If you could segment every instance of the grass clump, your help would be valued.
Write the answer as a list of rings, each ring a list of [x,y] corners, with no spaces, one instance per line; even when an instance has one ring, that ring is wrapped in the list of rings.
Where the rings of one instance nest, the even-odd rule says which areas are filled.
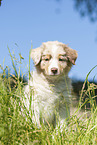
[[[8,67],[2,68],[4,67],[0,66],[2,73],[0,76],[0,144],[3,145],[39,145],[70,145],[87,145],[91,144],[96,145],[97,143],[97,108],[95,98],[97,97],[95,93],[95,89],[97,89],[97,85],[93,84],[94,83],[89,83],[88,78],[88,74],[83,86],[81,93],[81,96],[79,105],[76,112],[68,118],[68,120],[65,128],[63,128],[62,132],[60,128],[57,129],[57,130],[48,125],[46,126],[42,125],[39,129],[32,123],[32,119],[30,117],[29,113],[23,103],[24,93],[23,87],[25,83],[23,75],[24,74],[20,75],[20,68],[18,69],[18,73],[15,64],[15,60],[12,56],[9,49],[9,52],[11,57],[13,68],[15,72],[15,75],[11,75],[10,70]],[[85,110],[80,116],[78,111],[83,107],[84,105],[85,106]],[[88,109],[89,107],[89,111],[87,111],[87,105],[86,107],[87,102],[89,104]],[[85,89],[85,85],[87,85],[87,89]],[[30,74],[30,69],[29,71],[29,76]],[[21,60],[20,58],[20,62],[21,64]],[[7,76],[6,74],[7,71]]]

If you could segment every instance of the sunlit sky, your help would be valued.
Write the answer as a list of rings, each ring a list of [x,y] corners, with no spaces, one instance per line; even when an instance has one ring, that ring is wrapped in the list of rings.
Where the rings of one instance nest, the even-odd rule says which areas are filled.
[[[58,40],[59,41],[69,45],[72,48],[77,50],[78,52],[78,58],[76,62],[76,64],[72,69],[69,75],[71,78],[74,77],[78,79],[85,79],[86,76],[91,69],[96,65],[97,65],[97,23],[93,23],[89,21],[88,17],[82,18],[76,10],[75,11],[74,5],[74,1],[72,0],[61,0],[61,2],[57,2],[54,0],[3,0],[0,9],[0,64],[11,67],[12,65],[7,46],[8,47],[9,47],[11,52],[15,52],[16,58],[20,52],[24,58],[23,62],[22,67],[23,72],[26,72],[27,66],[29,62],[29,52],[32,44],[34,49],[35,48],[39,47],[42,43],[42,42]],[[95,76],[97,72],[97,68],[95,68],[91,74],[89,78],[91,79]],[[31,69],[33,69],[32,60],[31,62]],[[96,79],[97,81],[97,77],[96,75]]]

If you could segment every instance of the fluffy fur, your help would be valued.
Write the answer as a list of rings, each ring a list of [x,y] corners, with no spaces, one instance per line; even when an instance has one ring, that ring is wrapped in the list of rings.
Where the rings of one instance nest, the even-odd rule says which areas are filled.
[[[43,45],[38,48],[34,49],[32,49],[31,56],[34,62],[35,66],[35,71],[33,71],[31,78],[28,83],[28,84],[25,89],[25,97],[26,95],[25,104],[29,111],[30,110],[30,106],[33,113],[32,120],[35,124],[40,125],[41,123],[42,122],[46,124],[52,124],[54,127],[59,121],[62,125],[64,121],[69,115],[70,111],[71,83],[70,79],[68,77],[68,73],[73,65],[74,65],[77,58],[77,51],[70,48],[66,45],[60,42],[56,41],[50,41],[42,44]]]

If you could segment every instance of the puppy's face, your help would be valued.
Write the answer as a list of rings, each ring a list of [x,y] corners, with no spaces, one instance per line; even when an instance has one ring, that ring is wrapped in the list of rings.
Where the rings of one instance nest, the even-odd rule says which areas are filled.
[[[74,50],[68,47],[65,44],[55,41],[51,42],[47,42],[42,44],[42,46],[36,49],[33,49],[31,55],[37,68],[45,74],[43,75],[52,76],[56,76],[64,74],[67,74],[69,71],[73,63],[74,65],[75,63],[75,61],[77,57],[77,52]]]
[[[67,62],[66,53],[63,48],[55,44],[51,44],[53,45],[46,45],[46,49],[44,50],[42,55],[41,60],[40,66],[43,71],[44,69],[44,73],[47,75],[58,75],[62,74],[67,66]]]

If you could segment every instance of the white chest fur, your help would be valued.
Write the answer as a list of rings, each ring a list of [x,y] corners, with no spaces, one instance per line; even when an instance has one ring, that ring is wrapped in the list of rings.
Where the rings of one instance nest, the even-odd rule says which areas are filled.
[[[25,95],[26,97],[25,104],[28,110],[31,102],[31,109],[32,109],[34,113],[32,119],[32,121],[36,123],[36,124],[40,124],[40,120],[44,121],[42,122],[46,122],[53,123],[55,126],[56,122],[56,117],[55,117],[58,113],[58,117],[59,115],[61,119],[65,119],[69,114],[70,96],[71,87],[71,83],[70,79],[66,76],[63,76],[59,78],[61,79],[56,79],[56,81],[49,81],[41,74],[37,74],[37,72],[33,72],[32,78],[31,79],[25,89]],[[32,102],[29,101],[32,100]]]

